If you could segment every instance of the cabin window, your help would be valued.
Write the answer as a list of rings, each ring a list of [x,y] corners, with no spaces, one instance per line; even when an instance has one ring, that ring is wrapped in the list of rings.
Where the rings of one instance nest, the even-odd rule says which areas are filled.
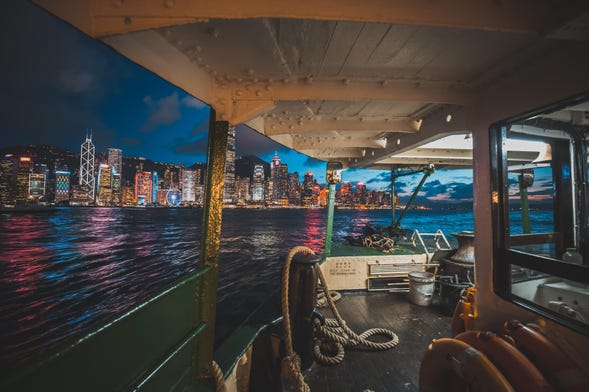
[[[589,192],[587,181],[589,177],[588,153],[589,143],[589,101],[579,98],[568,103],[495,124],[491,130],[493,185],[492,197],[494,220],[494,287],[499,295],[546,317],[560,322],[585,333],[589,333],[589,221],[587,196]]]

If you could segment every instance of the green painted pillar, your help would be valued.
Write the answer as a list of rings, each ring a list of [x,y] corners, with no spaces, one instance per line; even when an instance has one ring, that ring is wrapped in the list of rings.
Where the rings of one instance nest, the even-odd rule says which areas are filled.
[[[325,249],[325,255],[326,257],[330,256],[331,252],[332,240],[333,226],[334,216],[335,190],[335,184],[329,184],[328,212],[326,232]]]
[[[391,226],[395,226],[395,212],[396,204],[395,195],[396,179],[395,170],[391,168],[391,211],[392,209],[391,216],[392,220],[391,221]]]
[[[225,121],[215,121],[216,117],[215,111],[211,109],[208,139],[207,170],[205,189],[205,200],[203,210],[200,261],[199,269],[210,268],[209,272],[205,275],[202,282],[195,295],[195,326],[204,321],[206,327],[193,351],[192,364],[194,373],[198,379],[208,376],[214,350],[214,330],[216,311],[218,275],[218,265],[220,250],[222,216],[223,204],[223,195],[229,123]]]

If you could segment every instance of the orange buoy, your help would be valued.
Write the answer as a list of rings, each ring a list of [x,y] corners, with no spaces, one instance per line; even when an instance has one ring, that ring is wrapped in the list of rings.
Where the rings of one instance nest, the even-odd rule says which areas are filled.
[[[490,360],[506,378],[516,391],[543,391],[545,392],[554,391],[553,387],[527,357],[506,341],[490,331],[468,331],[460,334],[455,338],[466,343],[485,354]]]
[[[443,338],[432,341],[425,353],[421,365],[419,375],[419,384],[421,392],[446,391],[452,386],[456,390],[462,389],[483,392],[516,392],[510,383],[484,354],[462,341],[449,338]]]
[[[558,391],[584,392],[589,390],[589,377],[570,357],[543,334],[532,329],[517,320],[505,322],[504,328],[514,340],[517,348],[541,371]]]

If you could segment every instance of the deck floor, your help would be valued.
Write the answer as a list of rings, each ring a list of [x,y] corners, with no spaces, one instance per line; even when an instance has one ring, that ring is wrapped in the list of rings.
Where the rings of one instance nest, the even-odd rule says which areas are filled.
[[[316,363],[306,372],[305,377],[312,391],[332,392],[341,391],[373,391],[377,392],[394,391],[418,391],[419,368],[423,352],[433,338],[451,337],[451,317],[445,316],[438,310],[435,299],[431,307],[423,307],[411,304],[405,293],[345,293],[342,299],[336,303],[340,313],[354,331],[359,333],[373,327],[391,328],[399,337],[399,343],[395,348],[385,351],[346,351],[343,363],[333,366],[324,366]],[[320,309],[326,317],[332,317],[329,309]]]

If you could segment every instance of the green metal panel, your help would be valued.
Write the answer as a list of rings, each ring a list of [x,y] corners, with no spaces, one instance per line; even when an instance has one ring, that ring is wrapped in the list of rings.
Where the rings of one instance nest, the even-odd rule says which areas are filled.
[[[242,325],[237,329],[228,337],[214,354],[214,359],[222,370],[226,378],[236,365],[238,361],[253,343],[256,338],[267,325]]]
[[[208,140],[207,173],[202,229],[201,254],[201,268],[210,268],[211,272],[204,280],[202,285],[195,293],[195,306],[198,310],[199,318],[210,326],[204,332],[198,348],[194,350],[192,365],[196,375],[202,378],[208,376],[210,372],[210,364],[213,359],[214,343],[214,326],[216,311],[216,307],[218,276],[218,264],[220,249],[222,214],[222,202],[225,174],[228,132],[229,124],[225,121],[215,122],[215,111],[211,109]]]
[[[144,384],[146,390],[172,390],[184,378],[190,363],[189,349],[201,331],[206,330],[205,325],[200,323],[194,326],[195,312],[193,295],[199,288],[202,278],[212,272],[210,269],[203,269],[112,320],[60,347],[47,358],[32,365],[0,383],[0,391],[112,391],[132,389],[136,386]],[[148,377],[148,383],[142,382]]]

